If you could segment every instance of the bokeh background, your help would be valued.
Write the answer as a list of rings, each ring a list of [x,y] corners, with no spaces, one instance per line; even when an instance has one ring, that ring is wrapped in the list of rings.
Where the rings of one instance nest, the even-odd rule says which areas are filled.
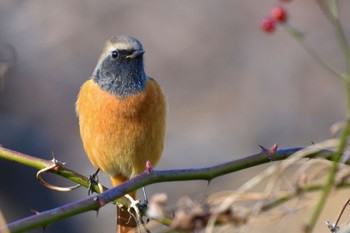
[[[271,35],[262,32],[259,27],[260,21],[278,1],[236,0],[211,1],[207,0],[146,0],[100,1],[88,0],[30,1],[0,0],[0,43],[10,43],[17,51],[17,60],[1,80],[0,101],[0,144],[8,148],[50,160],[53,152],[60,161],[67,162],[68,167],[87,175],[95,171],[85,156],[80,139],[75,111],[75,102],[80,86],[92,73],[105,41],[111,36],[118,34],[134,35],[143,43],[145,50],[145,66],[147,74],[158,81],[166,94],[169,107],[164,155],[157,168],[170,169],[208,166],[239,158],[257,152],[259,143],[268,147],[277,142],[280,147],[303,146],[329,138],[329,128],[334,122],[345,119],[345,97],[341,83],[320,66],[281,28]],[[33,214],[30,209],[42,211],[86,197],[87,191],[83,188],[70,193],[57,193],[40,186],[35,178],[36,170],[0,159],[0,208],[8,222]],[[293,25],[305,32],[305,39],[333,66],[342,70],[343,60],[333,30],[314,1],[292,1],[286,5]],[[209,186],[203,181],[166,183],[152,185],[148,193],[166,192],[172,205],[182,196],[197,197],[220,190],[234,190],[255,174],[257,170],[251,169],[215,179]],[[90,212],[50,225],[45,232],[113,232],[115,228],[115,206],[109,205],[97,214]],[[349,22],[349,3],[341,1],[344,22]],[[100,173],[100,180],[109,186],[108,177]],[[328,232],[322,223],[318,232]],[[302,221],[291,224],[298,229]],[[281,228],[285,233],[290,228]],[[344,203],[342,199],[336,205]],[[31,232],[42,232],[38,229]]]

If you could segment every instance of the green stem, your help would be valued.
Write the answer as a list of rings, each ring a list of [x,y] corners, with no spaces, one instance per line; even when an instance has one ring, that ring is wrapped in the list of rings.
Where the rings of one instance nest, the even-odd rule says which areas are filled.
[[[315,59],[318,63],[332,74],[341,79],[343,78],[343,75],[340,73],[334,68],[325,62],[313,48],[308,44],[304,40],[302,32],[290,25],[291,24],[286,23],[285,26],[285,28],[292,37],[298,41],[300,45],[304,48],[311,57]]]
[[[321,191],[325,189],[325,186],[321,184],[309,184],[304,186],[297,189],[297,190],[293,192],[289,192],[281,195],[275,199],[271,201],[266,203],[261,207],[261,211],[268,211],[289,201],[296,197],[297,197],[304,193],[308,193],[312,192]],[[336,184],[336,188],[350,188],[350,183],[342,183],[342,182],[337,185]]]
[[[334,155],[333,156],[333,163],[331,168],[328,174],[325,186],[324,185],[323,191],[319,200],[314,210],[310,220],[306,228],[305,227],[305,232],[308,233],[312,232],[326,203],[326,201],[334,184],[335,179],[338,168],[338,165],[346,146],[350,130],[350,124],[347,122],[342,132],[338,148]]]
[[[12,161],[41,170],[54,164],[52,160],[46,160],[42,159],[5,148],[0,146],[0,158],[1,158]],[[90,183],[89,182],[89,178],[86,177],[78,173],[66,168],[62,166],[57,169],[53,169],[49,171],[52,173],[55,173],[85,187],[89,187]],[[97,193],[99,193],[100,189],[97,184],[92,184],[92,190]],[[107,189],[107,187],[103,187],[103,189]]]
[[[348,60],[349,52],[349,48],[347,39],[340,21],[339,16],[339,11],[338,0],[332,0],[330,3],[330,11],[332,19],[332,23],[335,29],[338,40],[342,50],[343,51],[345,56],[345,60]]]
[[[305,232],[309,233],[313,230],[325,205],[332,187],[333,187],[338,167],[338,163],[340,162],[342,155],[346,147],[349,136],[350,130],[350,63],[350,59],[348,46],[346,38],[339,20],[338,13],[338,9],[337,0],[332,0],[331,12],[334,26],[336,30],[337,37],[345,55],[346,65],[346,69],[345,74],[341,75],[345,89],[346,95],[346,123],[342,132],[340,139],[339,145],[337,150],[333,157],[333,164],[328,174],[326,185],[324,189],[313,213],[307,227],[305,228]]]
[[[339,144],[337,150],[333,156],[333,164],[328,174],[325,187],[311,217],[309,222],[305,229],[305,232],[308,233],[312,232],[318,220],[325,205],[331,190],[334,185],[334,183],[339,163],[341,159],[343,153],[346,147],[349,136],[350,130],[350,79],[348,75],[343,75],[343,81],[345,88],[347,99],[346,97],[347,103],[347,111],[346,123],[344,127],[341,135]]]
[[[350,75],[349,73],[343,76],[343,82],[346,90],[344,91],[346,91],[347,103],[347,113],[346,111],[347,117],[347,121],[346,123],[347,125],[350,124]]]

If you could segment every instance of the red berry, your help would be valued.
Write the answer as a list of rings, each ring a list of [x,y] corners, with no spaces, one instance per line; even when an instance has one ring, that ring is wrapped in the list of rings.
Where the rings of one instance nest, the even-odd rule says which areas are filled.
[[[275,7],[271,10],[271,17],[276,20],[280,22],[285,22],[287,19],[287,12],[283,7],[277,6]]]
[[[261,29],[266,32],[270,32],[269,33],[274,31],[276,27],[275,22],[272,18],[266,18],[262,20],[260,24]]]

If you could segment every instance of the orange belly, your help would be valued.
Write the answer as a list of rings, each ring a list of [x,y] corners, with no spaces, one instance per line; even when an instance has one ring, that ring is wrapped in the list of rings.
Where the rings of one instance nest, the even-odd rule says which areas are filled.
[[[121,175],[128,178],[132,177],[144,171],[147,159],[154,165],[159,161],[163,149],[163,145],[165,129],[166,103],[165,98],[157,82],[149,78],[144,92],[138,94],[125,97],[119,97],[102,90],[91,78],[82,85],[76,105],[76,110],[79,118],[80,132],[84,147],[87,154],[92,163],[98,168],[112,176],[116,176]]]

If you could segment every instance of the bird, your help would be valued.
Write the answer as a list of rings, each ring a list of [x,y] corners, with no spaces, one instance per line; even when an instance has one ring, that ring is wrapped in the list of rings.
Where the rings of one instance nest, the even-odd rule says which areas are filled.
[[[163,151],[167,108],[166,97],[157,81],[145,74],[143,57],[145,51],[140,41],[132,36],[118,35],[110,38],[106,43],[91,77],[81,86],[76,103],[76,111],[79,121],[80,136],[86,153],[90,161],[94,166],[110,176],[112,187],[116,186],[145,171],[146,164],[148,161],[154,166],[159,162]],[[117,207],[117,230],[122,233],[132,231],[136,226],[136,222],[127,211]],[[136,198],[136,191],[129,195]]]

